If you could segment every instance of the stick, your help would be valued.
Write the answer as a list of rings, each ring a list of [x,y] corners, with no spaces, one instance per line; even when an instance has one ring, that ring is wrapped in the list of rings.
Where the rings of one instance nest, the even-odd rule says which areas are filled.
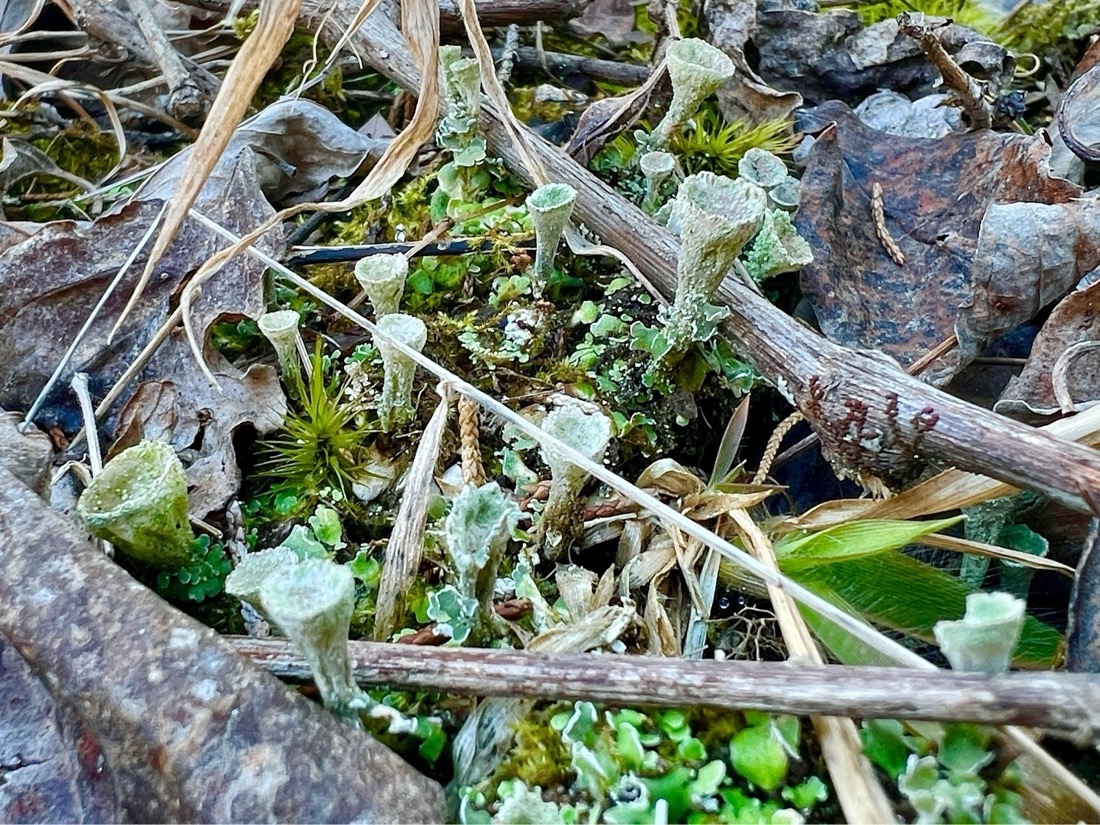
[[[429,690],[468,695],[584,700],[627,706],[742,708],[781,713],[865,717],[872,708],[876,717],[934,721],[968,721],[989,724],[1016,724],[1052,729],[1095,740],[1100,732],[1100,682],[1090,675],[1051,672],[1013,673],[994,677],[948,671],[915,671],[910,669],[816,665],[803,662],[773,662],[694,660],[621,655],[556,656],[486,649],[436,648],[354,641],[348,643],[356,681],[363,685],[387,685],[398,689]],[[311,681],[309,667],[288,640],[226,637],[238,652],[281,678],[296,681]]]

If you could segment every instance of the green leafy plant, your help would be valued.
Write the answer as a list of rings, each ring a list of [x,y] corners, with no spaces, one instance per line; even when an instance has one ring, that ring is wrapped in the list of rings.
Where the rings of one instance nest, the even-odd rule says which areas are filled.
[[[1014,762],[1003,768],[995,762],[993,729],[984,726],[960,723],[920,726],[930,737],[908,729],[898,720],[867,720],[862,723],[861,736],[866,756],[895,783],[900,794],[912,808],[918,823],[960,822],[981,823],[1026,823],[1021,811],[1020,774]]]
[[[604,711],[589,702],[579,702],[545,719],[520,724],[516,746],[494,778],[464,791],[460,817],[461,822],[605,822],[609,823],[694,822],[798,822],[829,795],[822,779],[812,775],[788,784],[791,762],[800,761],[800,724],[796,717],[731,711],[717,718],[677,709],[662,709],[647,714],[631,708]],[[547,800],[542,789],[553,793]]]
[[[232,570],[232,565],[221,544],[212,542],[209,535],[204,534],[196,537],[191,546],[192,562],[172,571],[162,571],[158,573],[156,583],[157,591],[161,596],[179,602],[191,601],[199,602],[216,597],[223,592],[226,578]]]

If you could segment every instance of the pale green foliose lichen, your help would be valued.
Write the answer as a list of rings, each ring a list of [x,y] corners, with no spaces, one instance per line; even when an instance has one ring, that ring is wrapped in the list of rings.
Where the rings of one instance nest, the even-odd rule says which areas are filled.
[[[745,260],[746,269],[754,280],[759,283],[780,274],[795,271],[809,264],[814,260],[809,244],[797,232],[787,212],[775,209],[767,210],[760,229],[750,248]]]

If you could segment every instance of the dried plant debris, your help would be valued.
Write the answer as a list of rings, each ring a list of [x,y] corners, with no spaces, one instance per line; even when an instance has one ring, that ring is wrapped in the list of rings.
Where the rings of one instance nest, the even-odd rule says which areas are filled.
[[[87,225],[65,221],[48,224],[39,233],[0,254],[0,373],[0,405],[13,409],[28,409],[94,307],[161,211],[160,186],[154,179],[148,193]],[[141,269],[133,266],[110,298],[74,353],[71,369],[90,373],[93,395],[101,397],[131,363],[171,312],[170,301],[185,277],[222,246],[217,237],[194,222],[189,222],[158,268],[158,274],[139,306],[112,342],[107,336]],[[245,233],[273,213],[260,193],[253,155],[249,153],[223,163],[218,180],[207,186],[196,208],[234,232]],[[229,264],[219,278],[208,284],[195,306],[196,327],[202,332],[223,314],[257,316],[264,311],[263,288],[264,265],[244,257]],[[79,428],[79,414],[67,388],[55,391],[36,420],[42,426],[58,424],[71,433]]]
[[[158,379],[142,382],[120,412],[115,441],[108,455],[113,455],[143,439],[166,441],[188,457],[187,474],[191,512],[199,516],[221,509],[239,488],[242,476],[233,443],[233,432],[247,423],[262,435],[272,432],[282,423],[286,410],[286,401],[275,369],[266,365],[253,365],[244,372],[233,367],[218,353],[207,353],[207,359],[221,387],[215,388],[196,367],[182,332],[176,332],[159,350],[147,371]]]
[[[1040,309],[1067,294],[1084,276],[1100,264],[1100,203],[1094,198],[1047,205],[1040,203],[1002,203],[990,205],[982,221],[971,269],[971,298],[961,307],[956,326],[960,357],[964,362],[977,355],[987,340],[1032,318]]]
[[[1056,115],[1058,129],[1070,150],[1083,160],[1094,163],[1100,162],[1100,65],[1092,67],[1073,82],[1066,91]]]
[[[1061,396],[1082,409],[1100,398],[1100,350],[1081,346],[1100,340],[1100,315],[1097,311],[1097,303],[1100,299],[1100,283],[1093,281],[1087,285],[1083,284],[1061,300],[1051,313],[1032,345],[1030,356],[1021,372],[1009,381],[994,408],[996,412],[1026,420],[1049,418],[1064,412]]]
[[[995,201],[1063,203],[1081,194],[1078,186],[1049,176],[1045,165],[1051,149],[1042,134],[1031,137],[983,133],[946,136],[938,140],[906,138],[868,128],[842,103],[830,103],[807,112],[799,126],[819,135],[808,156],[795,225],[813,251],[814,261],[802,271],[802,287],[827,337],[842,345],[882,351],[908,366],[955,333],[958,307],[970,301],[970,268],[977,265],[979,227],[989,205]],[[947,382],[965,363],[955,352],[935,360],[922,377],[938,385]],[[883,190],[883,222],[878,227],[873,219],[872,188],[877,182]],[[884,236],[892,240],[896,250],[884,243]]]

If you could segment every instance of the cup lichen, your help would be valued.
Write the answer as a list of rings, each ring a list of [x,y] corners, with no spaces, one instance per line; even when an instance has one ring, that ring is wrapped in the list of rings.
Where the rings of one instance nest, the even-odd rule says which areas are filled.
[[[965,616],[959,621],[938,621],[932,631],[954,670],[983,672],[993,675],[1006,672],[1011,665],[1012,654],[1020,640],[1025,619],[1025,602],[1005,592],[980,592],[967,595]]]
[[[676,168],[675,157],[668,152],[658,151],[652,151],[642,155],[639,161],[639,167],[646,181],[646,189],[642,204],[642,210],[651,213],[655,211],[659,205],[660,195],[662,186],[673,174]]]
[[[295,643],[308,663],[325,706],[346,723],[360,728],[359,711],[364,707],[362,691],[354,681],[347,642],[355,600],[355,579],[347,567],[324,559],[308,559],[271,572],[262,579],[259,594],[264,614]]]
[[[590,474],[551,448],[542,447],[541,451],[544,460],[551,470],[551,488],[539,522],[538,531],[543,551],[550,560],[558,560],[579,532],[578,508],[581,503],[581,491]],[[602,461],[611,438],[611,420],[601,412],[570,399],[547,414],[541,425],[543,430],[571,447],[594,462]]]
[[[378,412],[382,430],[390,432],[413,417],[412,393],[415,370],[415,362],[390,342],[390,338],[418,352],[423,349],[427,338],[426,325],[418,318],[400,313],[393,313],[380,318],[377,324],[383,335],[375,337],[374,342],[383,360],[384,381],[383,390],[378,403]]]
[[[369,256],[358,261],[354,269],[355,277],[370,300],[377,319],[398,312],[404,291],[409,269],[408,260],[404,254],[384,254]]]
[[[666,113],[651,135],[642,139],[647,149],[654,150],[666,149],[674,131],[688,121],[698,110],[703,101],[734,76],[735,67],[732,61],[724,52],[703,40],[695,37],[676,41],[669,45],[666,56],[669,75],[673,85],[673,96]]]
[[[292,310],[280,310],[263,314],[257,321],[258,328],[272,345],[276,352],[285,386],[296,391],[302,387],[301,372],[298,352],[300,336],[299,326],[301,314]]]
[[[533,268],[532,289],[535,298],[540,297],[552,274],[556,253],[576,200],[576,190],[568,184],[552,183],[541,186],[529,195],[526,202],[536,233],[536,255]]]
[[[767,202],[764,190],[743,178],[735,180],[702,171],[685,179],[670,206],[668,226],[680,236],[681,246],[677,269],[677,287],[674,302],[667,313],[662,342],[652,354],[659,361],[675,362],[696,342],[705,341],[711,336],[719,321],[728,315],[728,309],[710,304],[723,278],[745,245],[759,230],[764,220]]]
[[[172,445],[156,441],[143,441],[120,453],[107,464],[82,494],[77,504],[77,512],[93,535],[110,542],[121,552],[137,560],[163,567],[183,566],[190,561],[194,535],[189,524],[187,482],[183,467]]]

